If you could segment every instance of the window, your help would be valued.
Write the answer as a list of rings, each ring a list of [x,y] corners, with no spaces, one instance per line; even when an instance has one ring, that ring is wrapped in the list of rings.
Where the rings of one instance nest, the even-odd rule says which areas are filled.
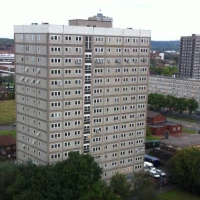
[[[51,51],[54,52],[60,52],[61,51],[61,47],[51,47]]]
[[[70,47],[65,47],[65,51],[68,52],[72,52],[72,48]]]
[[[80,36],[76,36],[75,39],[77,41],[82,41],[82,37]]]
[[[55,69],[57,70],[52,69],[51,72],[51,74],[60,74],[61,72],[61,70]]]
[[[51,105],[51,107],[60,107],[61,103],[59,102],[52,102]]]
[[[121,48],[116,48],[116,53],[121,53]]]
[[[35,35],[32,35],[32,39],[34,42],[35,38]]]
[[[107,39],[107,42],[110,42],[111,40],[111,38],[109,36]]]
[[[65,36],[65,40],[67,41],[71,41],[72,39],[72,37],[70,36]]]
[[[59,58],[51,58],[51,63],[61,63],[61,59]]]
[[[37,35],[37,40],[40,40],[40,35]]]
[[[61,94],[61,92],[59,91],[52,91],[51,94],[51,96],[60,96]]]
[[[61,40],[61,36],[57,35],[52,35],[50,36],[51,40]]]
[[[80,52],[78,53],[82,52],[82,47],[76,47],[75,50],[75,52]]]
[[[75,72],[76,74],[80,74],[81,73],[81,69],[76,69]]]
[[[125,43],[129,43],[130,42],[130,38],[125,38],[124,41]]]
[[[60,128],[61,127],[60,123],[51,123],[51,128]]]
[[[65,70],[65,74],[71,74],[71,70]]]
[[[72,62],[71,58],[65,58],[65,63],[71,63]]]
[[[104,41],[104,37],[95,37],[95,41],[98,42],[103,42]]]

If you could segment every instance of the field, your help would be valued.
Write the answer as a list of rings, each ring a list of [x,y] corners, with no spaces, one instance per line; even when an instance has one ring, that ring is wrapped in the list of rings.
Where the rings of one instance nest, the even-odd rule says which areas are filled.
[[[3,101],[0,101],[0,125],[9,125],[15,122],[16,116],[16,109],[15,100],[7,100]]]
[[[162,193],[158,195],[159,199],[160,200],[199,200],[200,198],[200,196],[195,195],[187,192],[185,192],[179,189],[175,189],[171,190],[167,192]]]
[[[16,131],[4,130],[2,131],[0,131],[0,135],[5,135],[10,134],[14,136],[15,138],[16,136]]]

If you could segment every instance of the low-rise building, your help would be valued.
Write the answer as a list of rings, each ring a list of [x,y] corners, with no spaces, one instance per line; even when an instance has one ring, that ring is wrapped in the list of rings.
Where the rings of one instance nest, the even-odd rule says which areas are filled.
[[[15,137],[10,134],[6,135],[4,135],[0,136],[0,156],[16,157],[16,141]]]
[[[195,98],[200,105],[200,80],[196,79],[187,79],[179,78],[174,76],[174,77],[155,76],[151,75],[153,76],[149,76],[149,93],[156,93],[166,95],[171,95],[176,97],[190,98]]]
[[[169,131],[170,134],[175,134],[182,133],[182,125],[174,122],[168,121],[167,122],[166,117],[158,112],[150,111],[148,111],[147,114],[147,125],[151,130],[154,135],[164,135],[166,131]]]

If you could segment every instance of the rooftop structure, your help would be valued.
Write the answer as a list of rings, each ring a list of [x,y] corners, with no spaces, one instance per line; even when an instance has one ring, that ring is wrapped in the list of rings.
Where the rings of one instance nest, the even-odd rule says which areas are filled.
[[[101,27],[112,28],[113,24],[113,19],[109,17],[104,16],[102,13],[96,13],[98,14],[92,17],[89,17],[88,20],[80,19],[75,19],[69,20],[69,25],[72,26],[84,26]]]

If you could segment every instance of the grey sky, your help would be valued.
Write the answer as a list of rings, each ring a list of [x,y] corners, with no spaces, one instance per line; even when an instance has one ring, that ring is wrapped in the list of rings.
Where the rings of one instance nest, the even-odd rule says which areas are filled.
[[[2,0],[1,3],[0,37],[6,37],[13,38],[13,25],[20,25],[29,24],[33,22],[41,23],[42,22],[48,22],[51,24],[68,24],[68,20],[77,18],[85,19],[96,14],[100,8],[104,15],[114,18],[114,28],[126,28],[131,27],[135,29],[144,29],[152,31],[152,40],[175,40],[180,39],[180,36],[190,35],[194,33],[200,34],[199,17],[199,10],[198,12],[200,1],[198,0],[183,1],[177,0],[58,0],[54,1],[50,0],[32,0],[34,1],[26,0]]]

